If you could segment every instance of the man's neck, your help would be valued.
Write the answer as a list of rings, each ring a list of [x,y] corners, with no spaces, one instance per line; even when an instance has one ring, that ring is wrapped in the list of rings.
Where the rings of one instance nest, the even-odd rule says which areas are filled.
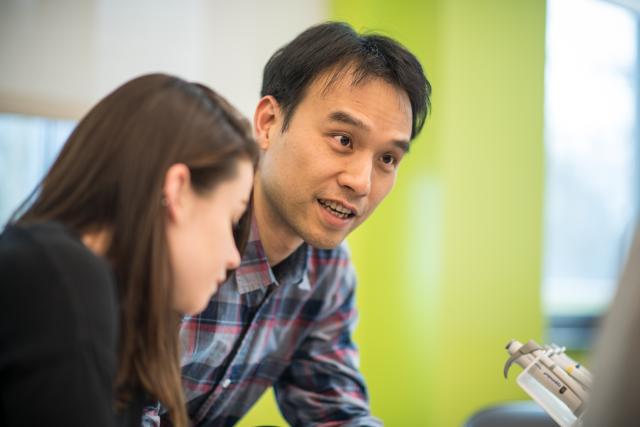
[[[283,220],[273,209],[270,203],[266,198],[257,179],[256,178],[253,199],[254,205],[254,213],[258,228],[261,242],[270,265],[275,266],[285,259],[290,255],[303,243],[303,239],[298,236]]]

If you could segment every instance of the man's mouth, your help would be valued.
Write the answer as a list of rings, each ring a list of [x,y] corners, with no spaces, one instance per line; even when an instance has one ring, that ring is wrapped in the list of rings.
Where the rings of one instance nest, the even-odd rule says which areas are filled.
[[[346,219],[351,218],[355,216],[355,212],[345,206],[339,202],[334,201],[332,200],[318,199],[319,204],[326,210],[333,215],[337,217],[342,219]]]

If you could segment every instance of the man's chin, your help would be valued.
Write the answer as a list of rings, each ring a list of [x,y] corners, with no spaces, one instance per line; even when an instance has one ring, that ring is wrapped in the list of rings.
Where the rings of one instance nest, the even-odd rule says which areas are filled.
[[[328,236],[306,236],[302,238],[307,244],[315,248],[320,249],[324,249],[329,250],[334,249],[340,245],[344,240],[347,236],[338,236],[334,237]]]

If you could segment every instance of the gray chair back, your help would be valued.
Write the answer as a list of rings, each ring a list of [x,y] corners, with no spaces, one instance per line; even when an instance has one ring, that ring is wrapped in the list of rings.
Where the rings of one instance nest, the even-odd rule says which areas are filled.
[[[502,404],[498,404],[484,408],[472,415],[465,423],[463,427],[558,427],[555,422],[542,408],[532,401],[524,401],[520,402],[506,402]]]

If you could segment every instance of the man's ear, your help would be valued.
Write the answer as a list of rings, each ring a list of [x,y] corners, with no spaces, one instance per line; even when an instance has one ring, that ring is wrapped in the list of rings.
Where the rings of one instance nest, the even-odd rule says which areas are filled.
[[[269,95],[261,98],[256,108],[254,116],[254,130],[257,143],[262,150],[268,150],[270,143],[270,138],[274,131],[279,131],[279,126],[281,126],[281,113],[279,105],[276,99],[273,96]]]
[[[175,222],[181,221],[185,216],[186,209],[190,201],[189,197],[191,189],[190,172],[188,167],[185,164],[179,163],[171,166],[166,173],[163,188],[162,204],[165,208],[169,220]]]

